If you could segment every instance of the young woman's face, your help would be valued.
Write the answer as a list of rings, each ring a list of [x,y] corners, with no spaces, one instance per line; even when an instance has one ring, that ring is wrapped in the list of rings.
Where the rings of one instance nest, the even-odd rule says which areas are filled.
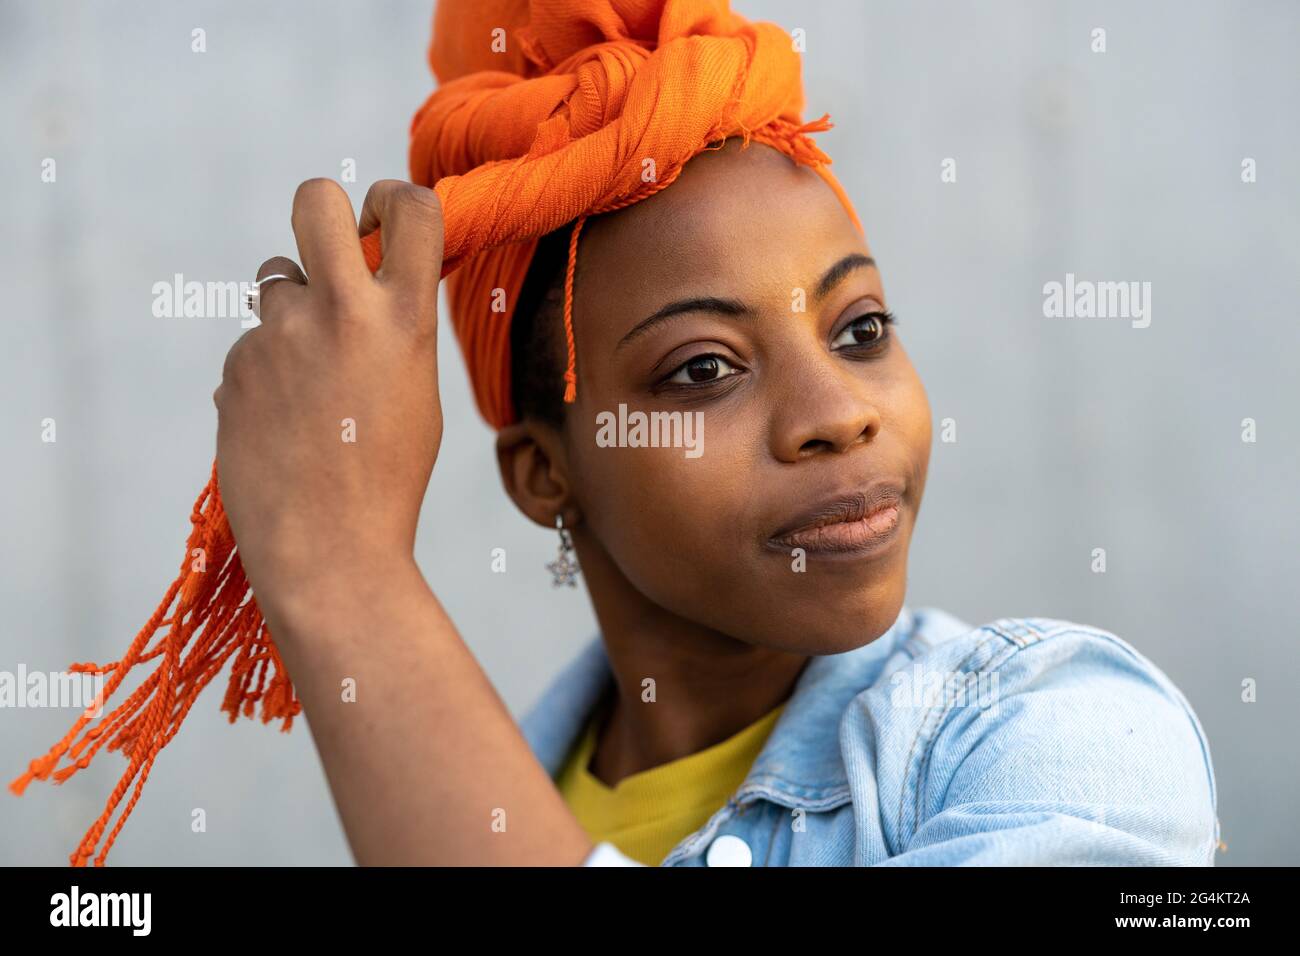
[[[583,568],[596,561],[663,609],[742,641],[805,654],[839,653],[874,639],[892,624],[904,601],[908,548],[924,489],[931,437],[930,411],[924,390],[894,327],[880,320],[887,301],[869,250],[831,189],[818,175],[763,144],[731,141],[690,161],[676,182],[643,202],[589,222],[581,237],[574,306],[578,401],[569,407],[565,440],[569,486],[581,519],[575,534]],[[697,448],[617,446],[620,403],[627,413],[674,413],[703,427]],[[896,509],[850,525],[842,519],[892,502]],[[655,321],[646,319],[683,300],[699,300]],[[840,524],[787,533],[836,516]]]

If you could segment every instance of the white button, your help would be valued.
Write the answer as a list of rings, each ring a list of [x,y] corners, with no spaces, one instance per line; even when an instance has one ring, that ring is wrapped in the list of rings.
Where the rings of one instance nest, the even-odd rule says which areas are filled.
[[[740,838],[734,835],[722,835],[712,842],[706,853],[706,864],[710,867],[752,867],[752,853],[749,846]]]

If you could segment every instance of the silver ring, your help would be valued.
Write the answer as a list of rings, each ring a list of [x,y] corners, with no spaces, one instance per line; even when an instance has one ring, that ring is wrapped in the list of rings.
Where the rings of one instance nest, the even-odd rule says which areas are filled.
[[[260,319],[260,288],[263,284],[272,282],[276,280],[283,280],[298,281],[293,277],[281,274],[273,274],[265,277],[253,283],[254,288],[245,293],[244,300],[245,307],[251,310],[254,315]]]

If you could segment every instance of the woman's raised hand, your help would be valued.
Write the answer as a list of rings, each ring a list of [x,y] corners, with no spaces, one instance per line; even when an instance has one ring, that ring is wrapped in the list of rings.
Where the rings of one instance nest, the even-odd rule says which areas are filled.
[[[420,506],[440,447],[443,428],[437,373],[437,296],[443,252],[442,207],[434,191],[400,181],[383,180],[370,187],[358,225],[345,191],[331,179],[304,181],[293,198],[292,223],[303,268],[283,256],[266,260],[256,277],[289,276],[261,287],[260,325],[246,332],[228,352],[221,383],[212,396],[218,410],[217,464],[219,488],[242,562],[260,606],[270,620],[321,594],[317,589],[356,586],[366,577],[411,566]],[[373,276],[366,264],[358,237],[382,225],[382,264]]]

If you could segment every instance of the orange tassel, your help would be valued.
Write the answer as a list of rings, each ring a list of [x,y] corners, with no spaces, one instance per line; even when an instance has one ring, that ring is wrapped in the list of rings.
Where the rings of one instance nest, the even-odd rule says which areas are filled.
[[[573,403],[576,398],[576,378],[575,365],[576,359],[572,321],[573,303],[573,288],[577,257],[578,239],[587,217],[584,213],[575,222],[570,237],[564,289],[564,301],[563,320],[566,339],[567,355],[567,368],[564,374],[566,384],[563,399],[565,403]]]
[[[248,586],[221,501],[214,462],[211,478],[192,509],[192,528],[177,579],[120,661],[104,665],[72,664],[70,672],[111,674],[100,698],[47,754],[32,761],[27,771],[10,783],[10,791],[20,796],[31,781],[51,778],[59,785],[87,766],[102,747],[121,751],[130,761],[100,817],[93,823],[69,859],[73,866],[85,866],[100,847],[94,864],[100,867],[136,804],[158,754],[175,735],[198,695],[233,656],[235,660],[222,708],[233,723],[241,713],[251,718],[257,701],[262,700],[262,722],[283,719],[282,731],[288,732],[301,707]],[[99,724],[87,728],[97,710],[118,690],[132,667],[159,658],[157,669],[113,711],[99,718]],[[105,838],[104,831],[133,781],[134,789],[115,825]],[[57,766],[66,755],[70,762],[63,768]],[[150,641],[160,633],[162,638],[151,647]]]

